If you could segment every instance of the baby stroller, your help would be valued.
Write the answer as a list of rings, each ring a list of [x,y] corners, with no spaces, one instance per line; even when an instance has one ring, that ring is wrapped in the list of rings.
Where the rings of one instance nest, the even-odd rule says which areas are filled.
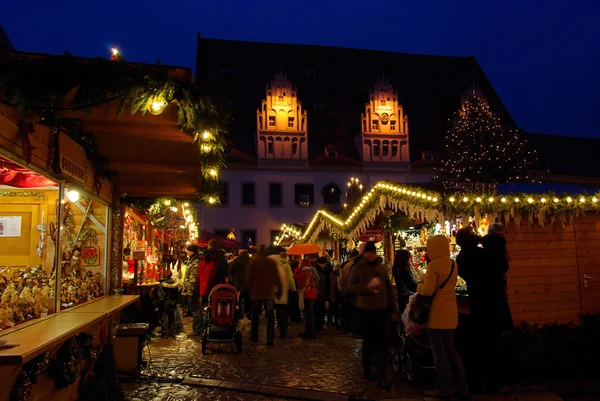
[[[241,317],[241,311],[238,304],[238,297],[236,289],[231,285],[224,284],[215,286],[209,295],[208,305],[206,309],[206,316],[202,333],[202,354],[205,354],[209,343],[235,343],[237,352],[242,352],[242,336],[241,332],[238,328],[238,322]]]
[[[409,382],[414,382],[420,377],[422,369],[431,369],[435,368],[431,351],[429,347],[429,339],[426,331],[422,330],[416,334],[409,334],[404,330],[405,326],[400,321],[398,325],[397,333],[394,333],[397,340],[392,342],[393,346],[391,352],[392,365],[396,375],[404,371]]]

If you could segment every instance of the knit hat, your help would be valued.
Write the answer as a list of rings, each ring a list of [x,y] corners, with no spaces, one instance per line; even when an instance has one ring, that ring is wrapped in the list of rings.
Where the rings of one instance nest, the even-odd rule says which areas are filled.
[[[372,241],[370,241],[366,243],[363,253],[376,253],[376,247],[374,242]]]
[[[195,254],[197,254],[199,252],[200,248],[195,244],[190,244],[186,249],[186,250],[191,252]]]

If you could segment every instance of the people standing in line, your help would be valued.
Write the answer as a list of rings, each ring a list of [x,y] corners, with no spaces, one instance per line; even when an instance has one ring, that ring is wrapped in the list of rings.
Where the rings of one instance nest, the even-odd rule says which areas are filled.
[[[182,290],[182,295],[187,299],[189,306],[189,310],[193,317],[192,332],[190,335],[201,335],[203,321],[202,316],[202,300],[200,294],[200,287],[198,275],[200,261],[201,261],[200,249],[196,244],[191,244],[186,249],[187,258],[185,262],[185,275]]]
[[[429,260],[423,282],[418,285],[417,292],[423,296],[434,296],[426,325],[428,332],[431,347],[436,367],[437,385],[437,390],[433,392],[428,392],[428,396],[444,399],[450,399],[454,396],[461,398],[466,398],[468,393],[468,387],[461,358],[455,348],[454,341],[454,336],[458,323],[458,310],[455,290],[458,274],[458,268],[455,262],[450,258],[449,241],[444,235],[437,235],[429,238],[427,242],[427,256]],[[443,289],[439,288],[445,282]]]
[[[388,389],[390,385],[386,377],[386,367],[387,359],[390,321],[398,319],[398,313],[393,294],[391,282],[386,267],[382,264],[382,260],[377,254],[374,242],[370,241],[365,245],[362,257],[350,272],[346,286],[347,292],[356,296],[356,304],[360,323],[364,337],[363,343],[362,362],[365,379],[372,379],[371,360],[375,359],[376,377],[379,387]]]
[[[411,253],[407,250],[398,250],[395,255],[392,271],[397,291],[399,311],[401,315],[404,311],[411,295],[417,291],[417,281],[412,274],[411,261]]]
[[[302,323],[302,311],[300,310],[299,303],[298,293],[290,290],[289,297],[289,308],[290,318],[291,322],[296,323]],[[300,266],[301,258],[299,257],[294,257],[290,264],[291,270],[293,273]],[[295,279],[295,288],[299,289],[298,288],[298,284]]]
[[[177,332],[176,321],[176,317],[177,303],[179,295],[179,280],[175,277],[173,275],[170,269],[164,269],[160,283],[160,284],[157,288],[155,302],[157,308],[160,316],[161,332],[161,338],[174,338]]]
[[[496,223],[490,225],[488,234],[481,239],[483,247],[483,263],[480,267],[484,272],[480,278],[481,296],[478,303],[475,307],[475,312],[478,319],[476,324],[477,328],[477,341],[479,353],[479,366],[482,376],[482,390],[488,393],[498,393],[502,386],[502,373],[504,369],[504,362],[502,356],[502,347],[503,333],[513,328],[513,321],[506,293],[506,274],[509,268],[509,259],[507,249],[507,242],[504,235],[504,228],[502,224]]]
[[[355,264],[356,260],[359,256],[359,251],[355,249],[351,253],[349,259],[341,265],[340,272],[340,276],[338,279],[338,289],[343,297],[342,306],[342,323],[344,331],[349,334],[352,332],[353,324],[356,321],[353,319],[354,313],[354,297],[350,294],[348,294],[346,289],[347,279],[353,265]]]
[[[320,333],[323,329],[325,322],[327,311],[327,305],[329,298],[329,289],[326,269],[327,267],[327,259],[324,257],[317,257],[317,255],[311,255],[311,260],[312,266],[318,276],[317,287],[317,302],[315,306],[315,326],[317,333]]]
[[[274,311],[274,297],[281,298],[283,290],[283,285],[279,273],[277,262],[268,256],[268,248],[264,245],[259,245],[257,256],[253,257],[248,266],[248,281],[252,303],[252,319],[251,340],[255,342],[259,341],[259,327],[260,315],[264,306],[267,323],[267,345],[271,346],[274,345],[275,328]]]
[[[283,252],[274,258],[278,264],[278,269],[281,281],[282,281],[282,296],[275,299],[275,307],[277,324],[279,328],[280,338],[286,338],[289,324],[289,313],[288,302],[290,293],[296,291],[296,287],[291,268],[288,262],[287,254]]]
[[[317,287],[318,277],[316,272],[307,258],[301,261],[299,266],[293,272],[297,285],[299,296],[304,304],[303,312],[304,310],[305,331],[298,336],[305,339],[315,339],[317,336],[315,325],[315,307],[317,300]]]
[[[250,317],[250,314],[252,306],[252,301],[250,297],[250,290],[247,277],[248,267],[250,261],[250,257],[247,250],[243,249],[238,251],[238,256],[229,263],[229,283],[235,286],[240,295],[240,299],[243,304],[243,312],[246,317]]]

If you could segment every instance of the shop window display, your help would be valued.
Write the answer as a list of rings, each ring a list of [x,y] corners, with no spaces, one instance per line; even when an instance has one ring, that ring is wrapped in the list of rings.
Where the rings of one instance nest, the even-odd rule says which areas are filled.
[[[65,188],[60,204],[62,219],[60,233],[59,263],[60,269],[59,274],[61,278],[60,293],[60,308],[65,309],[99,297],[105,294],[106,278],[107,252],[108,206],[81,193],[74,189]]]
[[[0,331],[55,312],[55,276],[54,272],[56,243],[59,188],[58,184],[41,175],[0,157]]]

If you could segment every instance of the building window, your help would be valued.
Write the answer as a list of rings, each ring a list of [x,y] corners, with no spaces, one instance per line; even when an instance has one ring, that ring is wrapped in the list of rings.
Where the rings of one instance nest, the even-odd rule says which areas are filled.
[[[375,157],[379,157],[380,155],[380,145],[378,143],[374,143],[376,144],[373,144],[373,154]]]
[[[295,204],[302,207],[309,207],[314,204],[314,193],[313,184],[295,184]]]
[[[221,66],[220,68],[220,72],[223,74],[227,74],[231,72],[231,67],[227,66]]]
[[[392,145],[392,157],[395,158],[397,157],[398,153],[398,145]]]
[[[245,206],[254,206],[255,204],[255,184],[253,183],[243,183],[242,186],[242,205]]]
[[[267,144],[267,150],[269,154],[273,154],[274,152],[274,144],[272,140],[270,139]]]
[[[298,145],[297,140],[296,142],[292,142],[292,155],[296,155],[298,152]]]
[[[385,144],[383,146],[383,154],[382,152],[383,157],[387,157],[389,153],[389,145]]]
[[[391,120],[390,123],[390,128],[392,131],[396,129],[396,122],[395,120]]]
[[[281,206],[283,205],[282,198],[282,184],[280,183],[270,183],[269,186],[269,205],[273,207],[274,206]]]
[[[256,230],[254,229],[250,229],[248,230],[242,230],[242,234],[243,244],[247,246],[252,246],[256,244]]]
[[[216,229],[213,231],[215,236],[222,238],[226,238],[229,232],[229,230]]]
[[[383,106],[387,105],[386,104],[386,100],[385,99],[381,99],[380,101],[380,105]]]
[[[373,120],[372,123],[372,129],[375,130],[379,130],[379,121],[377,120]]]
[[[274,116],[269,116],[269,126],[274,127],[276,124],[276,117]]]
[[[340,201],[341,190],[335,183],[331,182],[324,187],[322,191],[322,194],[324,198],[324,204],[331,205],[339,205]]]
[[[224,182],[222,182],[218,185],[220,186],[219,191],[220,205],[223,206],[227,206],[228,204],[228,183]]]
[[[294,117],[288,117],[288,126],[289,128],[293,128],[294,126]]]

